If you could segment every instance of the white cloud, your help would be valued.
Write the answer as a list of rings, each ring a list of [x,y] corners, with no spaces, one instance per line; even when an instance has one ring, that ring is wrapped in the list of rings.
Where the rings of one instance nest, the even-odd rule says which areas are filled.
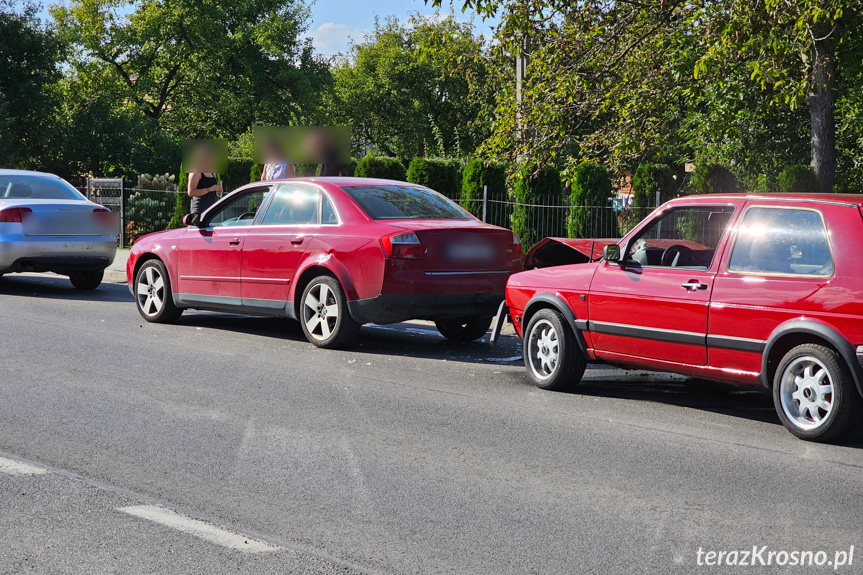
[[[352,39],[355,43],[361,41],[363,36],[368,31],[364,28],[329,22],[325,22],[312,31],[308,35],[312,40],[317,52],[326,55],[333,55],[347,52]]]

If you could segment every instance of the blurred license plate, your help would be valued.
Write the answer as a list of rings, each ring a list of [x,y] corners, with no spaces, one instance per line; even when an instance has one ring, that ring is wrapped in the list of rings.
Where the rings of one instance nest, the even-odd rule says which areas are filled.
[[[36,212],[27,214],[23,221],[23,227],[25,235],[33,236],[50,235],[101,235],[106,227],[105,223],[99,220],[91,213],[84,212],[74,213],[43,213]]]
[[[463,244],[455,244],[448,246],[445,251],[446,259],[450,261],[489,261],[493,259],[494,255],[494,251],[493,246],[483,243],[467,243]]]

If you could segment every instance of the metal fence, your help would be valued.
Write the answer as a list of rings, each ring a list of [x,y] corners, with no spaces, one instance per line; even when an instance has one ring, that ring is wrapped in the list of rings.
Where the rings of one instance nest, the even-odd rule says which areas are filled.
[[[614,202],[618,205],[599,206],[589,205],[576,206],[559,204],[559,198],[555,198],[558,203],[522,203],[516,202],[486,199],[456,200],[463,207],[483,221],[519,232],[525,251],[544,237],[619,238],[626,234],[656,208],[652,207],[636,209],[625,207],[623,202]]]
[[[587,205],[583,206],[561,205],[559,196],[548,202],[526,203],[479,198],[470,200],[456,199],[459,204],[483,221],[519,232],[525,251],[544,237],[618,238],[626,234],[655,208],[627,209],[622,201],[615,205],[599,206]],[[179,202],[181,215],[188,213],[190,200],[185,191],[124,187],[122,180],[89,179],[80,190],[93,200],[106,205],[119,214],[122,228],[118,233],[121,246],[130,246],[139,236],[169,228]]]

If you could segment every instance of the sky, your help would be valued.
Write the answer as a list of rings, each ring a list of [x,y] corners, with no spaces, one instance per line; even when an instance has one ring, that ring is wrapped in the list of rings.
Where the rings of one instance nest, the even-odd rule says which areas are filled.
[[[373,28],[375,16],[385,17],[391,15],[404,19],[413,11],[425,16],[433,15],[436,10],[422,0],[316,0],[311,7],[312,19],[308,34],[312,39],[318,52],[325,55],[333,55],[346,52],[351,40],[361,41],[364,33]],[[454,12],[457,18],[465,21],[470,20],[471,13],[461,13],[461,2],[456,2]],[[488,35],[490,28],[490,24],[482,22],[478,17],[474,19],[478,32]],[[451,3],[445,0],[441,12],[449,12]]]

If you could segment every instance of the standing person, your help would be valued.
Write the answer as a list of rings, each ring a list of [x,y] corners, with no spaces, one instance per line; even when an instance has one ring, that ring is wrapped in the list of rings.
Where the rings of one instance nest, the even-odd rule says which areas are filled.
[[[202,146],[196,151],[192,167],[195,171],[189,173],[187,192],[191,199],[191,213],[201,214],[217,201],[217,193],[221,193],[223,189],[219,183],[215,173],[211,171],[213,166],[212,152],[206,146]]]
[[[265,164],[262,176],[262,181],[264,181],[295,177],[295,170],[293,164],[289,162],[285,159],[285,155],[279,142],[274,138],[267,143],[267,157],[268,163]]]
[[[342,176],[345,170],[345,166],[340,157],[339,151],[334,140],[334,135],[322,129],[317,129],[312,135],[311,139],[312,143],[312,148],[319,159],[320,163],[318,170],[318,177],[333,177]]]

